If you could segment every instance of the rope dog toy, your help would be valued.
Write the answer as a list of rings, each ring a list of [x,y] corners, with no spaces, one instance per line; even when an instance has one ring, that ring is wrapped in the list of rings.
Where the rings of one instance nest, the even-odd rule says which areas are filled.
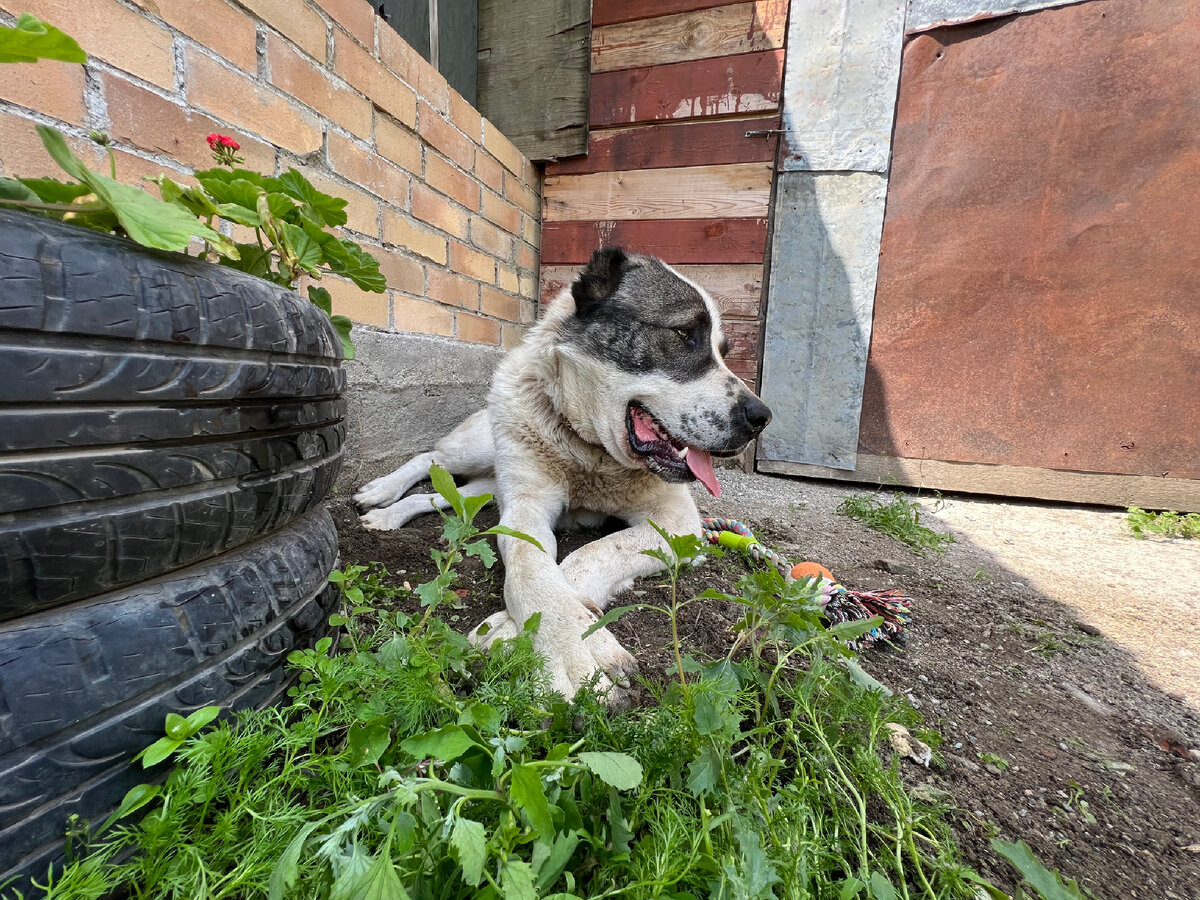
[[[864,650],[882,642],[903,646],[911,619],[912,600],[897,589],[878,591],[852,591],[837,583],[830,569],[813,562],[792,563],[775,551],[762,544],[745,524],[737,520],[715,517],[702,519],[702,536],[709,543],[742,553],[757,561],[767,562],[779,571],[787,581],[816,579],[820,592],[818,600],[830,625],[879,617],[883,619],[882,623],[871,631],[849,642],[851,649]]]

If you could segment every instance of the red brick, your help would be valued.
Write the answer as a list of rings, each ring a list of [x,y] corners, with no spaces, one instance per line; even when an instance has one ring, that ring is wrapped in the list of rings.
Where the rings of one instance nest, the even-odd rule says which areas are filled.
[[[435,148],[466,171],[470,171],[474,164],[475,146],[468,138],[428,104],[422,100],[418,107],[418,133]]]
[[[520,207],[531,216],[540,216],[541,210],[541,198],[538,192],[523,184],[517,179],[509,175],[505,175],[505,194],[508,200]]]
[[[429,298],[443,304],[474,310],[478,309],[479,285],[474,281],[440,269],[428,268],[427,273]]]
[[[495,260],[490,256],[479,252],[452,239],[449,250],[449,266],[456,273],[467,275],[475,279],[489,284],[495,282]]]
[[[336,72],[376,105],[410,128],[416,128],[416,97],[414,92],[394,75],[382,64],[347,35],[339,31],[335,35],[335,54]]]
[[[47,154],[36,131],[34,121],[12,113],[0,111],[0,170],[6,177],[53,177],[61,180],[66,177],[62,170]],[[67,136],[67,143],[76,154],[87,156],[89,141]]]
[[[454,332],[454,313],[445,307],[432,303],[395,294],[393,301],[393,314],[394,328],[401,331],[416,332],[446,336],[452,336]]]
[[[384,113],[375,114],[375,144],[378,153],[416,175],[423,175],[423,149],[420,141],[412,131],[400,125]]]
[[[471,224],[471,243],[482,250],[501,260],[511,259],[513,247],[513,238],[480,217],[472,217]]]
[[[502,264],[498,264],[497,269],[497,276],[496,283],[501,289],[510,293],[517,293],[519,289],[519,277],[517,271],[512,267]]]
[[[521,177],[524,170],[525,158],[512,142],[500,132],[490,120],[484,119],[483,124],[483,143],[487,150],[507,169],[517,177]]]
[[[377,36],[378,59],[389,69],[410,86],[415,86],[418,80],[416,61],[421,59],[419,53],[400,37],[390,25],[380,19],[378,23]]]
[[[518,326],[502,325],[501,330],[502,334],[501,339],[501,348],[508,350],[520,345],[524,340],[526,333],[526,329]]]
[[[204,139],[208,134],[218,132],[234,137],[241,147],[239,153],[248,168],[269,173],[275,170],[275,148],[233,130],[200,112],[191,111],[115,75],[103,72],[100,77],[111,122],[110,134],[116,141],[166,156],[194,168],[206,168],[214,164],[211,151]]]
[[[388,243],[424,257],[441,266],[447,262],[447,242],[445,237],[420,227],[407,216],[391,209],[385,209],[383,219],[383,239]]]
[[[274,33],[267,36],[267,54],[271,83],[352,133],[365,139],[370,139],[373,113],[371,103],[352,90],[335,80],[327,70],[296,50],[289,42]]]
[[[195,185],[194,179],[189,175],[154,161],[148,160],[120,149],[114,148],[118,181],[136,186],[156,197],[160,195],[157,185],[145,180],[143,176],[154,178],[164,174],[180,184]],[[110,163],[106,152],[99,147],[93,144],[90,152],[80,153],[81,157],[90,168],[108,175]]]
[[[481,297],[480,310],[487,315],[512,322],[518,322],[522,301],[520,297],[513,296],[484,285],[481,289]]]
[[[522,236],[525,241],[536,247],[540,245],[541,230],[540,225],[540,219],[526,215],[523,217],[522,232]]]
[[[466,239],[469,232],[469,214],[456,204],[419,183],[414,183],[412,190],[412,211],[414,216],[429,224],[461,239]]]
[[[430,186],[455,200],[473,212],[478,211],[480,188],[474,180],[433,153],[428,153],[426,157],[425,170],[425,180]]]
[[[461,341],[499,345],[501,336],[500,324],[492,320],[460,312],[457,317],[457,337]]]
[[[382,159],[369,148],[355,143],[331,131],[328,135],[328,151],[330,163],[334,170],[352,182],[363,187],[382,198],[387,203],[404,208],[408,207],[411,176],[403,170]]]
[[[521,273],[519,277],[519,292],[521,296],[532,300],[537,298],[537,279],[533,273]]]
[[[172,26],[247,72],[254,73],[257,67],[256,28],[254,21],[224,0],[209,0],[205,3],[183,2],[158,2],[152,10]]]
[[[538,267],[538,254],[535,248],[523,242],[517,245],[516,263],[519,269],[536,270]]]
[[[345,28],[361,43],[370,48],[374,48],[375,14],[370,4],[364,0],[316,0],[317,4],[336,21]]]
[[[480,181],[498,194],[503,194],[503,186],[504,170],[500,163],[480,148],[476,148],[474,171],[476,176]]]
[[[330,292],[332,299],[332,310],[334,315],[344,315],[356,322],[384,327],[389,326],[389,297],[387,293],[373,293],[363,291],[351,282],[332,276],[324,276],[319,284]]]
[[[235,127],[242,128],[298,155],[304,155],[320,148],[322,144],[321,125],[315,116],[267,89],[259,83],[236,70],[227,68],[189,46],[185,53],[187,96],[189,104],[206,110]]]
[[[8,65],[0,82],[0,99],[76,125],[83,124],[85,112],[84,95],[85,75],[83,66],[51,60],[44,60],[34,64]]]
[[[480,112],[456,91],[451,88],[449,95],[449,106],[450,118],[454,125],[476,144],[480,144],[482,140],[482,118]]]
[[[169,90],[175,89],[173,37],[168,30],[114,0],[20,0],[5,0],[4,7],[14,14],[28,12],[63,29],[77,40],[84,51],[142,79]],[[18,77],[9,66],[3,80]]]
[[[301,0],[240,0],[241,3],[299,46],[309,55],[322,62],[327,59],[327,46],[328,28],[320,14]]]
[[[381,271],[389,288],[420,296],[424,294],[424,268],[421,263],[396,251],[373,247],[366,247],[379,261]]]
[[[522,231],[522,212],[516,207],[488,191],[483,191],[481,199],[481,208],[485,218],[514,235],[520,236]]]

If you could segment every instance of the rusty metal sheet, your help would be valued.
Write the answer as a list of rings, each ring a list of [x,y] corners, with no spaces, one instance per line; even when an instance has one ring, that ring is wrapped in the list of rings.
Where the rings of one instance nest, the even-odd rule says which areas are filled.
[[[924,33],[905,47],[859,453],[1098,472],[1200,478],[1200,218],[1196,212],[1200,189],[1200,7],[1194,0],[1140,0],[1133,2],[1092,2]]]

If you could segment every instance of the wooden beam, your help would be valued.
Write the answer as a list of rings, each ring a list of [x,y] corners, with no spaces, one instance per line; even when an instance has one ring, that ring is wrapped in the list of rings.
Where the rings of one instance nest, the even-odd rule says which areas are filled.
[[[587,156],[549,163],[544,173],[549,176],[641,169],[656,169],[706,165],[721,165],[745,162],[769,162],[774,160],[778,141],[778,134],[745,136],[750,131],[764,132],[780,129],[779,116],[756,118],[690,122],[672,122],[619,129],[593,130],[589,136]]]
[[[589,120],[592,127],[611,126],[663,120],[698,118],[778,110],[784,63],[784,50],[771,50],[755,53],[600,73],[592,75]]]
[[[855,471],[758,458],[758,470],[762,472],[881,485],[891,484],[948,491],[1043,499],[1082,504],[1093,504],[1122,507],[1137,506],[1148,509],[1171,509],[1183,512],[1200,510],[1200,480],[1131,475],[1119,475],[1016,466],[979,464],[866,455],[859,452]]]
[[[711,8],[727,4],[730,0],[593,0],[592,21],[594,26],[598,26],[631,21],[687,11]]]
[[[788,5],[786,0],[757,0],[703,10],[686,12],[594,28],[592,33],[591,68],[593,73],[664,64],[781,48],[784,42]]]
[[[591,27],[589,0],[478,0],[478,109],[531,160],[537,161],[586,153],[590,62],[588,50]]]
[[[546,222],[543,227],[541,261],[545,265],[586,263],[594,251],[604,246],[619,244],[637,251],[658,256],[669,263],[763,263],[767,229],[767,218],[704,219],[597,221]]]
[[[767,217],[773,172],[771,163],[747,163],[724,166],[709,166],[557,176],[544,179],[543,221],[590,220]]]

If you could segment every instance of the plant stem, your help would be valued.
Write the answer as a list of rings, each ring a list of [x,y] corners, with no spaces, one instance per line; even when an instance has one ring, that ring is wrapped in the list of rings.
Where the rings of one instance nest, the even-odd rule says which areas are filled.
[[[68,213],[75,212],[98,212],[103,211],[107,208],[103,203],[73,204],[47,203],[40,201],[25,201],[13,199],[0,199],[0,206],[5,207],[12,206],[26,209]]]

